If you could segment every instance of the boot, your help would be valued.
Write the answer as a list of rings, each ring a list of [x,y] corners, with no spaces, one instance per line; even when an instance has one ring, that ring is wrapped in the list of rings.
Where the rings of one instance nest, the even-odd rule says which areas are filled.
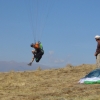
[[[32,62],[31,62],[27,65],[31,66],[32,64]]]

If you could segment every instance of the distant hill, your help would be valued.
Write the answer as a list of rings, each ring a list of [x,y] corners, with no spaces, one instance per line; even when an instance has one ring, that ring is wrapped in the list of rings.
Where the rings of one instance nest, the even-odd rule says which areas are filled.
[[[51,67],[49,67],[44,65],[33,63],[32,66],[28,66],[26,62],[22,62],[18,63],[20,62],[11,61],[7,62],[9,61],[0,61],[0,72],[5,72],[13,70],[16,71],[22,71],[31,70],[35,70],[39,67],[42,69],[47,69]]]

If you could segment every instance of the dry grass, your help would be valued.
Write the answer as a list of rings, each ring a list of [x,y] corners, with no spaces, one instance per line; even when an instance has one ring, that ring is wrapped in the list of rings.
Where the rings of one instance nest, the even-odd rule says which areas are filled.
[[[79,66],[73,67],[72,65],[68,65],[67,67],[57,69],[41,70],[39,69],[35,71],[15,72],[13,71],[6,73],[0,73],[0,100],[100,100],[100,86],[99,84],[89,85],[83,84],[79,84],[78,81],[89,72],[95,69],[95,65],[86,65],[84,64]]]

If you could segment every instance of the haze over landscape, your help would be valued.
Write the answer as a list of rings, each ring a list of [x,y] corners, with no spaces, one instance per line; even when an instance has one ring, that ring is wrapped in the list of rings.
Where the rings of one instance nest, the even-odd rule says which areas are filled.
[[[34,35],[32,32],[33,29],[38,38],[38,34],[42,34],[42,38],[39,40],[42,42],[44,49],[45,53],[44,53],[43,57],[39,63],[40,66],[44,66],[42,65],[53,67],[62,67],[67,65],[68,64],[76,65],[87,64],[95,64],[95,60],[94,53],[97,45],[94,39],[94,36],[100,34],[100,24],[99,16],[100,16],[99,12],[100,6],[99,7],[100,2],[99,0],[93,1],[95,0],[74,0],[76,1],[70,0],[18,0],[0,0],[0,53],[0,66],[1,70],[7,67],[4,66],[6,63],[11,66],[13,70],[15,66],[18,67],[18,70],[24,70],[24,68],[27,64],[31,60],[32,56],[30,44],[35,41],[34,40]],[[12,60],[14,64],[11,65],[11,64]],[[31,24],[31,23],[33,23],[33,28]],[[30,9],[32,10],[30,14]],[[22,64],[23,61],[25,65]],[[31,67],[34,67],[34,63],[33,66]],[[28,68],[30,69],[27,65]]]

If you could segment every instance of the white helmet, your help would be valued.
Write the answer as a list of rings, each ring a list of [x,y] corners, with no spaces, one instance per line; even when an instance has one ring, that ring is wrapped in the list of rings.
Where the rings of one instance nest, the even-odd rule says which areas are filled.
[[[95,39],[100,39],[100,36],[98,34],[97,36],[96,34]]]

